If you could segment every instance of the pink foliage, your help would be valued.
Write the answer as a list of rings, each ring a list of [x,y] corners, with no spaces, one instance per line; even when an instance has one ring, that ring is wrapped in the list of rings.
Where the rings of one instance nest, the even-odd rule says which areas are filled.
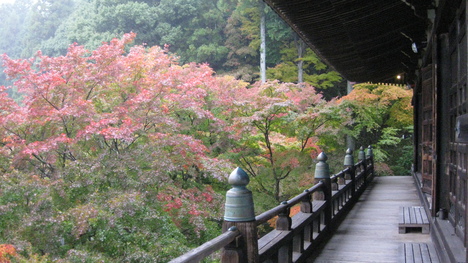
[[[221,211],[223,211],[223,198],[218,194],[214,192],[211,186],[207,186],[203,189],[192,188],[188,189],[172,188],[167,188],[164,193],[159,193],[157,197],[159,201],[164,203],[165,210],[170,214],[175,224],[182,228],[188,227],[183,225],[186,220],[195,226],[195,232],[198,236],[202,230],[206,229],[204,225],[199,223],[205,218],[213,218],[218,220],[221,216]]]
[[[235,80],[223,81],[214,76],[213,70],[207,65],[191,64],[180,66],[175,58],[159,47],[146,48],[142,46],[134,46],[125,52],[126,46],[134,40],[135,33],[126,34],[120,39],[114,39],[91,52],[76,44],[70,46],[66,55],[59,57],[48,57],[39,52],[31,59],[10,59],[7,55],[3,55],[3,64],[6,68],[5,72],[23,96],[22,103],[16,103],[5,94],[6,87],[0,88],[0,132],[4,145],[1,152],[7,152],[15,159],[30,158],[32,162],[47,163],[52,167],[58,159],[54,154],[73,159],[75,146],[86,143],[96,150],[103,143],[118,152],[143,137],[158,138],[153,141],[159,150],[167,146],[174,161],[182,163],[183,158],[175,158],[179,155],[202,167],[200,162],[206,158],[207,149],[202,142],[190,135],[176,135],[192,128],[190,122],[184,122],[182,116],[188,116],[193,119],[207,119],[219,125],[225,125],[224,121],[215,117],[211,110],[231,102],[229,91],[222,89],[229,85],[240,87]]]

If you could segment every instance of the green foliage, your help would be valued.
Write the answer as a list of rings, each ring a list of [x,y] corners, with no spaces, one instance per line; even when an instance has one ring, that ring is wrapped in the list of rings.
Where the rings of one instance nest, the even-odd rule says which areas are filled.
[[[182,63],[194,62],[207,63],[217,72],[234,76],[239,79],[253,83],[259,78],[260,12],[266,15],[266,62],[269,69],[269,78],[289,82],[296,82],[297,70],[295,66],[299,61],[304,62],[305,80],[319,89],[326,88],[331,95],[327,99],[339,95],[340,91],[335,91],[340,78],[336,72],[329,71],[326,67],[313,53],[309,52],[304,56],[298,57],[298,51],[294,48],[297,38],[293,32],[277,14],[260,1],[256,0],[243,1],[235,0],[109,0],[68,0],[64,1],[50,0],[16,0],[14,4],[1,4],[0,9],[2,20],[0,31],[3,37],[0,41],[0,53],[7,53],[11,58],[30,57],[39,49],[44,54],[51,56],[65,55],[70,44],[77,43],[92,51],[103,43],[129,32],[138,33],[134,44],[151,46],[158,45],[167,47],[169,51],[179,56]],[[0,75],[0,84],[9,85],[4,75]]]
[[[0,4],[0,17],[2,17],[2,22],[0,25],[0,34],[3,36],[0,40],[0,53],[7,53],[11,56],[17,58],[21,55],[23,48],[23,42],[26,34],[27,28],[27,17],[26,15],[30,9],[33,3],[33,0],[18,0],[13,4]]]
[[[92,261],[98,259],[108,262],[118,259],[122,261],[155,262],[164,262],[171,258],[174,252],[180,254],[187,249],[184,236],[174,224],[158,202],[154,202],[152,191],[142,194],[139,190],[115,191],[104,191],[89,193],[88,201],[73,199],[75,186],[69,185],[61,180],[50,180],[18,173],[5,175],[2,181],[2,189],[5,189],[0,200],[8,205],[1,205],[6,211],[2,228],[7,232],[2,234],[3,238],[8,237],[16,239],[18,249],[22,250],[22,244],[33,244],[33,253],[46,252],[50,255],[64,257],[72,262],[85,259]],[[8,238],[2,241],[12,241]]]
[[[281,62],[274,67],[270,67],[267,71],[267,75],[269,79],[275,79],[280,81],[298,83],[298,67],[301,66],[303,70],[303,81],[313,86],[319,90],[327,90],[328,95],[329,94],[341,95],[343,92],[342,78],[338,72],[332,70],[325,64],[318,57],[310,48],[306,48],[304,54],[299,57],[298,54],[300,48],[305,48],[305,44],[300,43],[302,40],[290,38],[285,43],[281,49]],[[332,89],[338,86],[342,89],[337,91],[332,91]],[[332,96],[328,96],[330,99]]]
[[[395,158],[391,158],[392,162],[389,162],[391,166],[390,166],[395,175],[406,175],[411,174],[411,167],[413,163],[413,159],[414,149],[413,145],[412,138],[405,138],[398,148],[390,149],[389,151],[390,156],[398,156]]]
[[[137,44],[146,43],[151,46],[157,44],[154,40],[156,38],[155,33],[156,22],[158,18],[157,13],[157,8],[142,1],[118,1],[120,0],[106,1],[95,0],[93,1],[80,1],[75,10],[60,23],[58,25],[55,36],[49,38],[43,42],[40,48],[48,55],[63,55],[70,44],[75,42],[85,46],[90,49],[95,49],[103,43],[128,32],[133,32],[138,33]]]
[[[243,24],[243,14],[238,6],[228,19],[224,30],[225,36],[225,47],[228,48],[227,58],[223,65],[223,71],[225,71],[239,79],[250,82],[254,82],[258,77],[258,63],[259,59],[258,52],[256,49],[249,46],[250,39],[241,28]],[[241,2],[239,2],[239,6]]]
[[[41,43],[54,37],[55,33],[64,20],[67,19],[74,9],[75,7],[75,0],[64,0],[60,1],[46,0],[39,0],[34,2],[29,10],[25,27],[25,36],[22,40],[23,49],[21,54],[23,58],[31,56],[39,49],[41,49]]]
[[[352,118],[353,122],[346,127],[343,132],[355,138],[358,145],[364,145],[369,144],[374,146],[375,161],[382,164],[386,174],[407,174],[410,170],[412,157],[412,152],[411,148],[412,142],[411,137],[413,133],[412,122],[413,110],[411,105],[412,91],[403,86],[398,85],[365,83],[354,85],[354,90],[348,95],[341,99],[341,106],[347,115]]]

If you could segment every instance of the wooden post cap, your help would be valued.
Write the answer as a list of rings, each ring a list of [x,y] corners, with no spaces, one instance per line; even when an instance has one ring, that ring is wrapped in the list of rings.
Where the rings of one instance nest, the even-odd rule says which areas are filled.
[[[237,167],[230,175],[228,179],[228,183],[234,186],[237,186],[244,187],[249,184],[250,180],[247,173],[241,168],[239,167]]]
[[[325,162],[329,159],[328,158],[325,153],[322,152],[318,155],[317,160],[319,161],[316,166],[315,171],[315,178],[318,179],[328,179],[330,178],[329,165]]]
[[[373,157],[373,150],[371,145],[369,145],[367,150],[366,157],[368,158]]]
[[[251,221],[255,220],[254,207],[252,192],[246,188],[246,187],[250,180],[246,172],[238,167],[231,173],[228,179],[228,183],[232,185],[232,188],[226,193],[226,197],[224,219],[225,221],[236,222],[244,222]]]
[[[344,160],[344,165],[347,166],[353,166],[354,164],[354,159],[352,154],[353,152],[349,147],[346,152],[346,154]]]
[[[358,156],[358,160],[360,161],[365,159],[365,155],[364,148],[361,146],[359,150]]]

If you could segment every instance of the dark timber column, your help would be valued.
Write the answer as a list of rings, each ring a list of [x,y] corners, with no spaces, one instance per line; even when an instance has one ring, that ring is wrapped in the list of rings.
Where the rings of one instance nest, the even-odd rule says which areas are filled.
[[[436,197],[434,210],[438,212],[441,208],[449,212],[450,204],[449,199],[450,175],[448,166],[450,162],[450,146],[450,134],[454,132],[450,127],[450,123],[449,92],[451,83],[450,74],[450,50],[448,34],[441,34],[439,37],[439,51],[438,62],[439,66],[438,79],[438,86],[441,86],[437,90],[438,94],[437,99],[438,111],[440,116],[437,120],[437,132],[440,136],[437,136],[437,168]],[[449,136],[441,136],[446,133]]]

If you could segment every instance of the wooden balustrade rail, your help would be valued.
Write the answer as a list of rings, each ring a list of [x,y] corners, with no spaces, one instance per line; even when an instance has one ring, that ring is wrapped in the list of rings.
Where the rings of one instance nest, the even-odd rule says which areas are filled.
[[[324,182],[320,181],[312,187],[310,189],[304,190],[304,192],[294,197],[285,203],[284,202],[277,206],[255,217],[255,220],[258,226],[259,225],[265,223],[276,216],[282,211],[286,208],[290,208],[302,201],[303,199],[308,197],[310,194],[315,192],[319,190],[323,187],[324,183]]]
[[[209,241],[196,248],[181,256],[175,259],[170,261],[170,263],[183,262],[198,262],[215,252],[228,245],[236,241],[236,237],[237,238],[241,237],[240,232],[236,227],[231,227],[228,231]]]
[[[347,150],[344,164],[345,168],[337,174],[330,176],[326,162],[327,158],[323,153],[319,155],[315,173],[315,184],[304,192],[257,216],[253,219],[253,204],[251,192],[245,188],[249,180],[247,175],[242,169],[238,168],[229,176],[229,183],[233,185],[232,192],[227,194],[226,203],[225,221],[223,225],[223,234],[195,249],[171,261],[170,263],[197,262],[224,247],[221,258],[221,263],[237,263],[280,262],[285,263],[304,262],[317,251],[318,244],[328,239],[330,235],[347,213],[357,201],[369,182],[373,179],[374,173],[372,150],[370,145],[366,156],[362,147],[358,155],[359,161],[354,163],[351,150]],[[257,227],[276,217],[275,229],[257,239]],[[291,208],[300,205],[300,212],[291,217],[290,212]],[[243,200],[249,200],[246,204]]]

